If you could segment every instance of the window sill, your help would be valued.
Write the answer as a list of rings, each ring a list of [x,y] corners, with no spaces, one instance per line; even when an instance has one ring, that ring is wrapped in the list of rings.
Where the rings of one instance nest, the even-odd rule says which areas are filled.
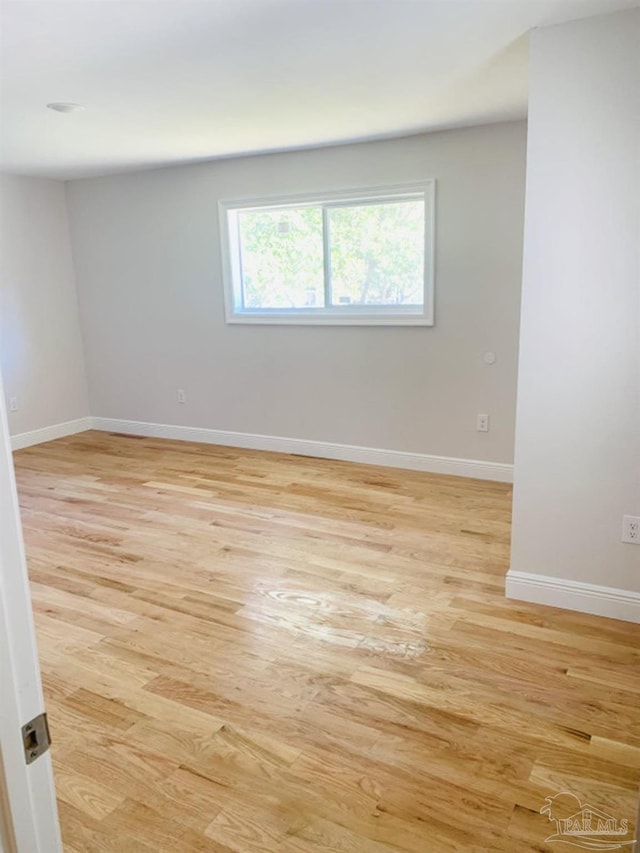
[[[423,314],[411,313],[405,313],[394,315],[369,313],[356,314],[320,313],[309,314],[301,313],[247,313],[233,313],[225,318],[228,324],[271,325],[341,326],[434,326],[433,319]]]

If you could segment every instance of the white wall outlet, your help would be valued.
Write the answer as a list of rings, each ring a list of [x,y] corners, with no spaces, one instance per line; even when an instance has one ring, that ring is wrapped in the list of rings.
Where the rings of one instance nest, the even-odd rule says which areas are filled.
[[[489,432],[489,414],[478,414],[477,417],[476,427],[477,431],[482,432]]]
[[[640,516],[625,515],[623,518],[623,522],[622,541],[627,543],[638,544],[640,545]]]
[[[18,411],[19,408],[18,401],[17,397],[14,396],[9,398],[9,410],[10,412],[14,412]]]
[[[186,402],[186,393],[184,389],[177,389],[177,402],[181,404],[187,403]]]

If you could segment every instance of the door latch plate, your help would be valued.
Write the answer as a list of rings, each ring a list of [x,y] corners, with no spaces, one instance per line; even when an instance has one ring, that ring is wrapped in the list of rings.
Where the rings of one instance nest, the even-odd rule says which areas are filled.
[[[21,729],[25,755],[26,764],[30,764],[34,761],[49,749],[51,741],[46,713],[42,713],[26,724]]]

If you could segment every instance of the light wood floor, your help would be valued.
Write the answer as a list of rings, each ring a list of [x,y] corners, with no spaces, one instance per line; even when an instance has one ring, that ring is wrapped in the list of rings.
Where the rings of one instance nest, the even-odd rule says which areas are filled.
[[[214,853],[523,853],[575,848],[544,842],[556,829],[540,811],[546,797],[565,791],[634,825],[640,774],[640,626],[507,601],[502,596],[509,551],[510,488],[506,485],[281,455],[90,432],[15,453],[66,853],[210,851]]]

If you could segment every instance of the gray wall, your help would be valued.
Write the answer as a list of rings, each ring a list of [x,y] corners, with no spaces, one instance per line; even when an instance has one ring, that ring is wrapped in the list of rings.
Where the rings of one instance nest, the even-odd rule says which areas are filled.
[[[0,176],[0,361],[6,398],[18,397],[19,411],[8,414],[11,435],[21,433],[88,416],[88,401],[73,266],[70,246],[64,183],[43,179]]]
[[[640,547],[621,543],[622,514],[640,515],[640,10],[535,31],[532,36],[526,222],[511,570],[640,592]]]
[[[501,462],[512,462],[524,195],[525,124],[515,122],[388,141],[222,161],[68,183],[68,199],[93,415],[245,432]],[[422,178],[437,179],[436,327],[432,328],[228,326],[224,323],[217,199],[410,181]],[[480,411],[491,414],[491,432],[476,433],[475,418]],[[481,360],[484,350],[496,351],[497,363],[490,368]],[[186,389],[187,405],[176,403],[176,388]]]

